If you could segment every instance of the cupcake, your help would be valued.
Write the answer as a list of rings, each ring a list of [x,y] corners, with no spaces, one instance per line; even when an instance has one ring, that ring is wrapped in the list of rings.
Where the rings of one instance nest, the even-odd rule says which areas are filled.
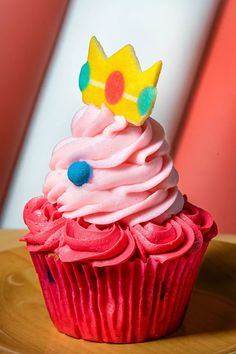
[[[156,96],[156,85],[161,69],[161,61],[142,73],[132,46],[128,45],[108,58],[94,36],[90,42],[88,60],[81,69],[79,83],[85,107],[74,116],[71,127],[72,136],[60,142],[53,150],[49,171],[44,183],[42,196],[31,199],[25,206],[23,218],[30,232],[22,238],[26,243],[38,276],[47,308],[52,321],[59,331],[74,337],[98,342],[127,343],[141,342],[162,337],[174,332],[182,323],[202,258],[210,241],[217,233],[217,227],[210,214],[189,202],[178,189],[178,176],[170,156],[163,128],[150,115]]]

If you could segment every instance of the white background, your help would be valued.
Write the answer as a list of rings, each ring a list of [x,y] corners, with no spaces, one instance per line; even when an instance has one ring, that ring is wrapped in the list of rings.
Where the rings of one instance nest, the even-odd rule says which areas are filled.
[[[22,210],[25,203],[29,198],[42,194],[42,185],[47,172],[52,149],[57,142],[70,134],[70,124],[73,114],[82,107],[81,95],[77,85],[79,72],[82,65],[86,60],[89,41],[94,34],[104,47],[106,54],[110,55],[124,45],[130,43],[134,46],[142,68],[146,69],[156,61],[161,59],[164,63],[158,86],[158,92],[157,101],[152,115],[165,127],[169,142],[173,141],[176,130],[192,84],[219,1],[215,0],[147,0],[143,1],[135,0],[73,0],[70,4],[57,44],[32,117],[32,121],[19,159],[1,220],[1,227],[10,228],[17,228],[24,227],[22,219]]]

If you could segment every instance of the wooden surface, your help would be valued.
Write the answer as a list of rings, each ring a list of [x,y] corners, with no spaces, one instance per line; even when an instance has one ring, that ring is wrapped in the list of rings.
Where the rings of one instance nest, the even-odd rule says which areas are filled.
[[[155,341],[138,344],[129,344],[121,345],[94,343],[82,340],[77,340],[57,332],[51,323],[45,308],[36,276],[29,257],[23,245],[16,241],[20,235],[24,234],[24,230],[0,230],[0,237],[0,353],[20,353],[24,354],[45,353],[55,354],[66,353],[74,354],[83,353],[89,354],[104,353],[112,353],[147,354],[151,353],[172,354],[194,353],[199,354],[216,353],[214,354],[236,353],[236,236],[221,236],[212,242],[205,257],[184,323],[178,332],[167,338]]]

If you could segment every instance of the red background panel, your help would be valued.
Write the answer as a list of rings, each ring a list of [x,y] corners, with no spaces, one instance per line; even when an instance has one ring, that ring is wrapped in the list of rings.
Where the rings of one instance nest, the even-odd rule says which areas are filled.
[[[208,54],[204,61],[202,69],[187,115],[186,123],[179,140],[179,144],[176,153],[175,164],[180,174],[180,189],[187,194],[190,200],[211,211],[219,225],[220,232],[236,233],[236,108],[236,0],[223,1],[223,8],[213,35]]]
[[[2,204],[19,151],[40,85],[42,81],[57,34],[61,24],[68,0],[1,0],[0,3],[0,172],[0,206]]]

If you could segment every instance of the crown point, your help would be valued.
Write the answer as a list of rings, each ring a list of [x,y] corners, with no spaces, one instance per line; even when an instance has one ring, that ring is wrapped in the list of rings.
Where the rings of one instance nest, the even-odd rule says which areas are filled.
[[[162,61],[158,61],[149,68],[148,69],[144,71],[144,73],[149,81],[152,81],[153,86],[156,86],[158,81],[159,77],[162,67]]]
[[[88,57],[92,57],[92,60],[101,58],[105,59],[106,57],[106,55],[102,46],[95,36],[93,36],[90,41],[89,48],[89,52]]]

